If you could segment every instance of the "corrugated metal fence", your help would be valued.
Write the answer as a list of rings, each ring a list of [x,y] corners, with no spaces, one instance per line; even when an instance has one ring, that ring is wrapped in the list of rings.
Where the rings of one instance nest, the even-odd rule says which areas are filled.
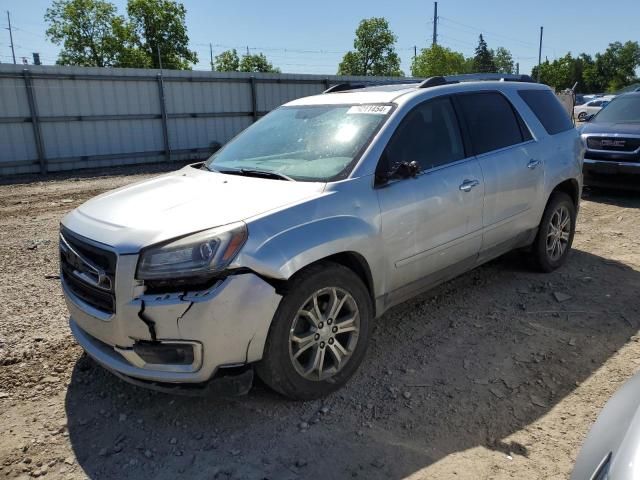
[[[319,93],[333,84],[366,80],[371,81],[371,77],[350,77],[288,74],[260,74],[132,69],[0,65],[0,175],[58,171],[85,168],[205,158],[216,141],[223,144],[258,118],[277,106],[296,98]]]

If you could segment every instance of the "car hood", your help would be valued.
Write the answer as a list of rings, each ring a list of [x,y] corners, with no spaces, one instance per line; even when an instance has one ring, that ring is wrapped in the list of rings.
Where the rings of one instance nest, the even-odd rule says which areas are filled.
[[[620,135],[631,134],[640,135],[640,123],[586,123],[581,129],[581,134],[616,134]]]
[[[296,182],[223,174],[202,170],[188,166],[178,171],[126,186],[94,197],[64,217],[62,224],[70,230],[82,236],[114,247],[122,254],[136,253],[143,247],[191,233],[244,220],[321,195],[326,183]]]

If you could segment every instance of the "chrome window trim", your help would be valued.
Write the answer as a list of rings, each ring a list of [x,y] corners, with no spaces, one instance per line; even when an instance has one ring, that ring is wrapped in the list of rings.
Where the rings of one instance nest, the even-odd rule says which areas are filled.
[[[533,139],[529,140],[508,146],[504,147],[477,155],[476,158],[480,159],[486,157],[484,156],[492,155],[506,151],[526,145],[533,143],[537,143],[537,140]]]

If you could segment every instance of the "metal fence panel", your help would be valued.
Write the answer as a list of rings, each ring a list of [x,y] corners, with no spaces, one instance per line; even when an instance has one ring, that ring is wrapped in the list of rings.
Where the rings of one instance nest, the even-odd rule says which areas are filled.
[[[202,72],[45,66],[5,65],[0,65],[0,175],[54,171],[164,161],[207,158],[214,143],[224,144],[258,118],[287,101],[321,92],[331,84],[353,81],[372,80],[371,78],[286,74]]]

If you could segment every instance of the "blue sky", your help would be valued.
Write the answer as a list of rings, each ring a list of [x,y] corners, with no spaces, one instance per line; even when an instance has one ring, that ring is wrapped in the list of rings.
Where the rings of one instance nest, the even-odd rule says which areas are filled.
[[[262,52],[285,72],[333,74],[343,54],[352,48],[355,28],[363,17],[385,16],[398,39],[396,48],[401,57],[403,70],[408,73],[414,45],[419,49],[431,43],[433,2],[406,0],[397,1],[367,0],[335,1],[274,0],[266,1],[245,0],[241,2],[224,1],[184,0],[187,11],[187,25],[192,48],[198,52],[200,62],[195,69],[208,69],[210,41],[214,46],[214,55],[229,47],[234,47],[243,53],[249,46],[251,53]],[[439,0],[439,43],[468,55],[472,54],[480,33],[484,34],[490,48],[501,46],[508,48],[520,64],[520,73],[528,73],[537,62],[538,27],[544,26],[543,56],[551,60],[570,51],[574,53],[603,51],[611,41],[640,40],[640,0],[618,0],[614,10],[608,10],[602,2],[590,0],[580,2],[497,0]],[[17,57],[27,56],[31,62],[31,52],[39,51],[45,64],[54,63],[59,49],[45,39],[44,13],[53,0],[0,0],[0,62],[11,62],[6,10],[11,12]],[[119,13],[126,14],[126,0],[115,0]]]

